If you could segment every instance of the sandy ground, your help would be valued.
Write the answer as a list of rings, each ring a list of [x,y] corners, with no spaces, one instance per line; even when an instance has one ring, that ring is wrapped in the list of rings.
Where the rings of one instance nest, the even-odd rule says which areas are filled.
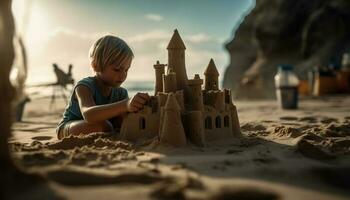
[[[142,145],[136,146],[119,140],[114,136],[97,134],[82,138],[70,138],[58,141],[55,134],[55,128],[63,110],[64,102],[57,100],[55,109],[49,109],[49,99],[35,99],[27,105],[23,122],[13,124],[13,136],[10,140],[10,146],[16,161],[21,168],[28,172],[41,174],[47,181],[47,186],[30,187],[26,192],[14,194],[13,198],[38,199],[163,199],[234,199],[250,200],[261,199],[265,200],[290,199],[350,199],[350,96],[336,96],[316,99],[304,99],[300,101],[300,109],[293,111],[284,111],[278,108],[274,101],[255,101],[235,102],[237,107],[243,133],[242,137],[212,142],[205,148],[190,146],[181,149],[166,146]]]

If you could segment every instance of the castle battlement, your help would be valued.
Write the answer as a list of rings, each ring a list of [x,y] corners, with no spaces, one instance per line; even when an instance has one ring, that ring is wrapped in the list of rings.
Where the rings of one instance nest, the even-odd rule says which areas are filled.
[[[200,85],[200,87],[203,83],[203,79],[200,78],[199,74],[195,74],[195,75],[194,79],[188,79],[188,84],[187,82],[188,86],[195,85]]]

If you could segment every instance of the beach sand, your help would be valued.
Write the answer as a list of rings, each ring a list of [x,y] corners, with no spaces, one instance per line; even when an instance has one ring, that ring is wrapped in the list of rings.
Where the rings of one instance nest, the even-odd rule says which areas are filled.
[[[49,110],[49,98],[37,98],[28,103],[22,122],[13,123],[13,137],[9,140],[14,159],[20,168],[29,173],[41,174],[46,181],[45,187],[33,187],[23,192],[13,192],[13,198],[52,199],[46,191],[50,190],[59,199],[205,199],[239,199],[243,200],[312,199],[324,200],[335,199],[350,199],[350,96],[334,96],[330,97],[301,99],[298,110],[287,111],[279,109],[275,101],[236,101],[243,137],[210,142],[207,147],[201,148],[189,145],[185,148],[176,148],[168,146],[158,146],[148,142],[136,145],[121,141],[115,136],[98,133],[85,137],[73,137],[58,141],[55,134],[56,125],[60,119],[64,106],[62,99],[56,100],[56,108]]]

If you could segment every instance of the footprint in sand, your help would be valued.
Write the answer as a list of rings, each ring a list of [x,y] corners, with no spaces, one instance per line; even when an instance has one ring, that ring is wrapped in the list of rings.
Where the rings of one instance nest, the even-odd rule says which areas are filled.
[[[241,126],[241,129],[244,131],[262,131],[266,130],[266,127],[258,123],[245,123],[245,124]]]
[[[284,116],[279,118],[282,120],[292,121],[296,121],[299,119],[297,117],[289,116]]]
[[[326,117],[322,119],[321,122],[321,123],[325,124],[329,124],[333,122],[336,123],[338,123],[338,120],[334,118],[330,118]]]
[[[275,121],[269,120],[263,120],[260,122],[267,123],[273,123]]]
[[[279,124],[289,126],[297,126],[300,124],[298,123],[286,122],[282,122]]]
[[[310,116],[305,116],[307,117],[303,117],[298,120],[300,121],[310,123],[317,123],[318,121],[316,117]]]
[[[30,138],[33,140],[42,141],[46,140],[50,140],[53,138],[50,136],[38,136]]]

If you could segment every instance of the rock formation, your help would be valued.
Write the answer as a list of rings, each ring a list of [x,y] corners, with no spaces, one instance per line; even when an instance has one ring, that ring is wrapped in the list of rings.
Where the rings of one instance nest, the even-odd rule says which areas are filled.
[[[233,90],[236,98],[273,98],[275,95],[273,77],[276,72],[277,65],[285,63],[294,64],[296,72],[301,79],[306,79],[308,70],[316,66],[325,66],[330,63],[339,64],[342,54],[350,49],[350,2],[345,0],[335,0],[331,1],[317,0],[300,0],[296,1],[286,0],[256,0],[256,5],[244,19],[236,31],[234,38],[230,42],[226,44],[226,48],[229,52],[231,57],[231,62],[225,72],[223,86]]]

